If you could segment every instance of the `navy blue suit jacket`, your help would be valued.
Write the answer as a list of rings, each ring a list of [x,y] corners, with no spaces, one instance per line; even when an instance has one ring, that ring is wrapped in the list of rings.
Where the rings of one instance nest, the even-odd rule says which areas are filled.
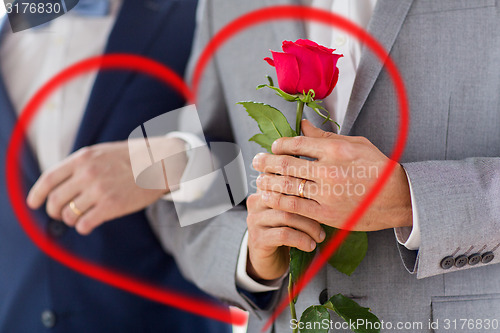
[[[126,332],[230,332],[229,326],[149,301],[85,277],[59,264],[45,255],[25,235],[12,211],[6,189],[5,169],[6,149],[16,117],[3,82],[0,77],[0,196],[0,333],[68,332],[73,333]],[[104,224],[87,237],[81,236],[58,221],[53,221],[41,210],[37,212],[39,225],[62,246],[83,257],[145,280],[196,296],[208,297],[182,277],[172,257],[164,252],[149,226],[143,211]],[[186,102],[170,88],[145,75],[121,71],[106,71],[98,74],[73,150],[101,142],[125,140],[133,129],[151,118],[182,106]],[[196,0],[125,0],[108,42],[106,53],[124,52],[148,56],[167,65],[183,76],[190,50],[195,24]],[[34,157],[27,148],[23,154],[22,167],[27,191],[41,175]]]

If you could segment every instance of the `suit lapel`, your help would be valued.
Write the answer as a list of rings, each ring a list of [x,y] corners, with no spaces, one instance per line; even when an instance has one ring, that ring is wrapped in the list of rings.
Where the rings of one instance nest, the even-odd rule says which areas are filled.
[[[373,37],[377,39],[382,46],[390,53],[392,47],[410,8],[413,0],[378,0],[374,13],[369,25],[368,30]],[[364,104],[383,66],[379,59],[375,56],[366,47],[363,52],[357,72],[346,115],[341,130],[341,134],[348,135]]]
[[[178,0],[169,0],[165,1],[155,0],[133,0],[129,1],[123,1],[123,5],[109,39],[105,54],[117,53],[141,54],[154,41],[155,33],[161,26],[166,14]],[[94,143],[104,123],[111,112],[116,100],[120,98],[121,92],[135,73],[124,71],[107,71],[98,73],[76,140],[74,146],[74,150]],[[142,22],[147,22],[150,24],[133,24],[139,16]],[[160,10],[163,14],[159,15]]]

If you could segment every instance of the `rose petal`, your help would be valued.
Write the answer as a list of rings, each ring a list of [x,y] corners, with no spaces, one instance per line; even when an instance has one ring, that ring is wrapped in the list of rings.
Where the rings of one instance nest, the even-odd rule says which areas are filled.
[[[321,61],[317,53],[311,50],[307,47],[291,43],[283,43],[283,48],[286,53],[295,55],[298,64],[300,79],[296,88],[299,93],[305,92],[306,94],[311,88],[316,92],[321,91],[325,94],[329,87],[325,86],[323,89],[321,86],[323,79],[323,71]]]
[[[267,57],[263,59],[265,61],[270,65],[274,67],[275,67],[275,63],[274,63],[273,59],[272,59],[268,57]]]
[[[299,45],[306,46],[307,46],[310,48],[316,49],[316,48],[329,54],[332,54],[335,50],[336,49],[331,49],[324,46],[320,45],[313,41],[306,39],[298,39],[295,43]]]
[[[280,89],[290,94],[297,94],[297,85],[300,79],[299,72],[299,68],[296,57],[293,55],[280,52],[276,52],[272,51],[272,53],[277,74],[278,82]]]
[[[335,87],[338,81],[339,75],[339,69],[337,68],[335,68],[335,71],[332,80],[329,90],[325,96],[326,97],[330,95]]]
[[[321,54],[319,56],[322,61],[324,71],[326,72],[324,77],[326,81],[322,83],[324,83],[327,88],[326,90],[316,94],[316,99],[323,99],[331,94],[332,90],[336,85],[338,78],[338,71],[337,64],[338,60],[344,55],[335,54],[329,55]]]

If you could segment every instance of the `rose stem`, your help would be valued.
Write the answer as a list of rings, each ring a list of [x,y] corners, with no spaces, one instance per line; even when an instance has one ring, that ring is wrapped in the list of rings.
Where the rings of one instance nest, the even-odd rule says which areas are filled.
[[[297,318],[294,300],[293,299],[293,290],[292,275],[293,274],[289,273],[288,296],[289,295],[290,306],[291,316],[295,323],[297,323]],[[293,332],[291,333],[298,333],[298,324],[293,330]]]
[[[300,136],[301,134],[301,122],[303,114],[304,106],[304,102],[300,101],[297,101],[297,105],[296,122],[296,132],[297,136]]]

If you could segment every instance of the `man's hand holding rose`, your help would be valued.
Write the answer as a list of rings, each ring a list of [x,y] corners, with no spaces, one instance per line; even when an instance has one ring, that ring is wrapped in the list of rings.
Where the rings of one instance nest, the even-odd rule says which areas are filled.
[[[296,247],[307,252],[315,249],[310,244],[312,240],[321,241],[318,232],[321,223],[340,229],[342,224],[361,202],[381,174],[389,159],[364,137],[347,137],[320,130],[307,121],[303,121],[303,137],[281,138],[274,143],[272,148],[275,155],[267,154],[258,154],[253,161],[255,170],[262,172],[257,181],[259,192],[248,201],[249,265],[258,272],[253,274],[264,279],[269,274],[260,254],[266,247],[266,254],[279,253],[281,245]],[[360,231],[372,231],[412,225],[411,199],[408,181],[404,169],[399,164],[377,198],[357,224],[355,230]],[[288,230],[276,232],[273,241],[263,237],[258,231],[263,228],[267,228],[266,232],[271,235],[274,229]],[[306,181],[303,190],[304,199],[299,196],[299,187],[304,178]],[[254,215],[257,211],[266,212],[266,218],[256,219]],[[314,162],[292,156],[305,156],[315,159]],[[283,267],[287,267],[286,257],[281,254]],[[260,239],[251,243],[250,239]]]

